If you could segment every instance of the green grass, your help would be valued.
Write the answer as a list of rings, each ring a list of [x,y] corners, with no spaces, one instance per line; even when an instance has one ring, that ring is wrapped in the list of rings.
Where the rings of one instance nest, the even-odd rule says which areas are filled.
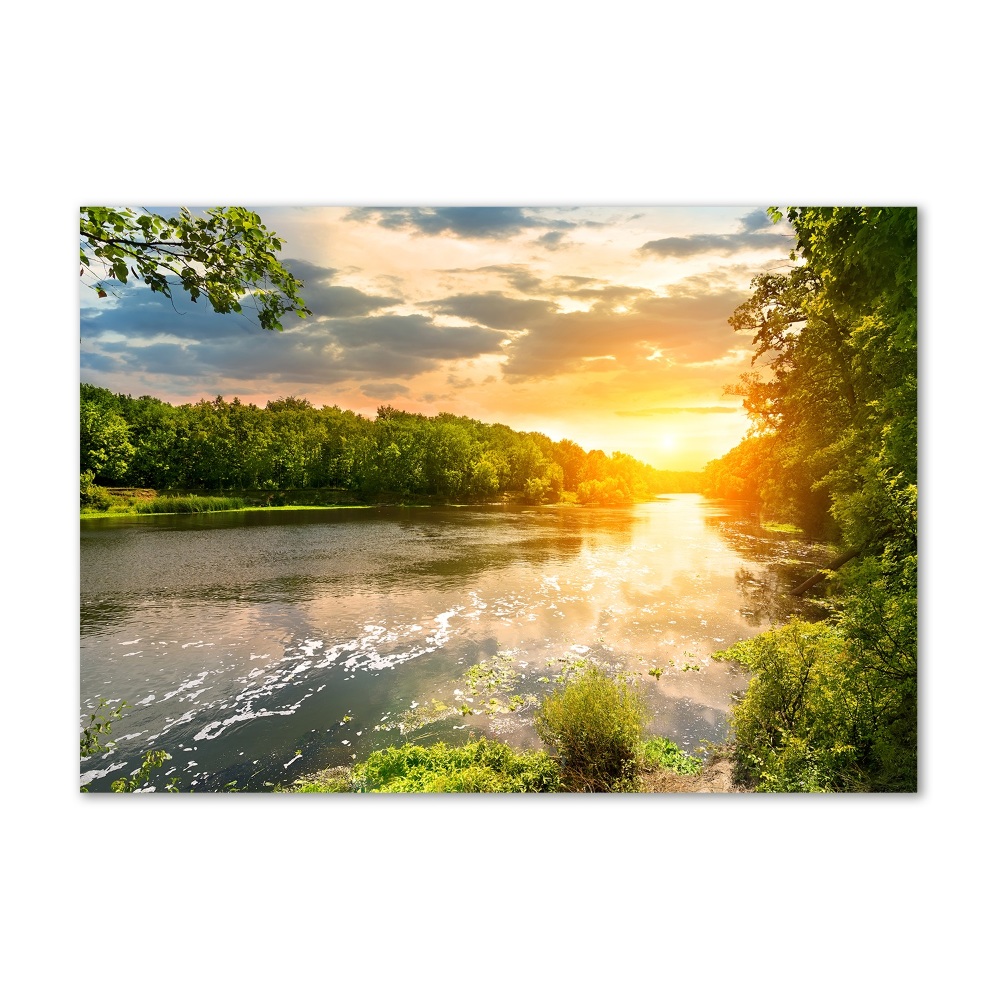
[[[556,791],[559,786],[559,772],[557,762],[542,751],[517,751],[505,744],[483,738],[458,747],[438,743],[432,746],[423,746],[410,743],[377,751],[366,760],[354,766],[347,777],[340,772],[316,779],[305,779],[281,791],[292,792],[434,793],[450,792],[511,793]]]
[[[247,503],[241,498],[231,497],[199,496],[192,494],[187,496],[171,497],[159,497],[146,501],[135,501],[134,508],[137,513],[196,513],[244,509]]]
[[[638,756],[640,767],[643,771],[666,770],[679,774],[688,775],[701,774],[702,761],[690,756],[669,740],[662,737],[654,737],[640,743]]]

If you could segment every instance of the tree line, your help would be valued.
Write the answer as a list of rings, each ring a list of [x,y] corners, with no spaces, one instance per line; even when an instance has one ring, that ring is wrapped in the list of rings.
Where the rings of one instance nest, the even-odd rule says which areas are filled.
[[[134,397],[89,384],[80,385],[80,459],[82,476],[99,485],[175,490],[218,491],[335,488],[366,498],[379,495],[487,502],[511,497],[531,503],[570,501],[599,504],[627,504],[663,492],[698,488],[698,474],[662,472],[622,452],[587,451],[569,439],[554,442],[545,435],[446,413],[430,417],[382,405],[374,419],[334,406],[317,406],[293,396],[271,401],[262,407],[220,397],[176,406],[149,396]]]
[[[828,575],[825,602],[831,614],[820,626],[797,623],[737,645],[734,656],[754,674],[746,697],[734,712],[737,751],[744,775],[761,787],[777,790],[915,789],[917,769],[917,218],[915,208],[791,208],[786,214],[797,236],[796,265],[786,273],[771,270],[753,278],[751,296],[729,319],[734,329],[754,331],[754,368],[729,390],[741,394],[753,427],[741,444],[705,468],[702,490],[709,496],[758,501],[765,518],[792,522],[839,543],[842,568]]]

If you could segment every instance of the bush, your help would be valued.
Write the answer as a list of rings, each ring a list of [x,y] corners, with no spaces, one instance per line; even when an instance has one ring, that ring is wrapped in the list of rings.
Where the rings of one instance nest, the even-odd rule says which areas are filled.
[[[640,767],[644,770],[668,770],[678,774],[693,775],[701,774],[702,768],[702,761],[687,754],[671,741],[662,737],[654,737],[641,742],[639,752]]]
[[[81,510],[87,509],[98,511],[106,511],[114,505],[114,497],[107,489],[94,483],[94,473],[88,470],[80,474],[80,504]]]
[[[353,769],[350,780],[353,790],[363,792],[539,792],[556,790],[559,781],[557,763],[542,751],[516,751],[504,744],[484,739],[458,747],[449,747],[441,743],[429,747],[411,744],[379,750]]]
[[[649,714],[642,694],[620,677],[611,677],[594,664],[581,663],[581,670],[569,678],[564,686],[543,700],[536,714],[535,727],[542,742],[554,751],[559,762],[562,786],[567,790],[601,792],[634,790],[637,786],[641,732]]]
[[[744,665],[752,674],[747,690],[733,711],[735,780],[766,792],[868,790],[871,786],[872,751],[877,742],[879,726],[893,699],[892,685],[854,659],[841,631],[828,623],[810,624],[795,619],[787,626],[741,642],[720,654]]]

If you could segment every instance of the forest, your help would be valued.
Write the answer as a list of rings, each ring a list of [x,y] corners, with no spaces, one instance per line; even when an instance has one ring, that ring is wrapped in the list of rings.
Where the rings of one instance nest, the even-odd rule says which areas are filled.
[[[742,396],[753,427],[742,443],[704,469],[704,494],[759,503],[762,517],[791,522],[838,545],[843,565],[828,575],[821,599],[829,614],[820,625],[796,622],[736,645],[725,653],[752,671],[751,687],[734,712],[735,751],[739,774],[760,790],[917,790],[917,214],[914,208],[790,208],[786,213],[797,237],[794,267],[786,273],[768,271],[753,278],[751,296],[728,320],[735,329],[754,331],[754,367],[730,391]]]
[[[622,452],[587,451],[571,440],[552,441],[545,435],[444,413],[431,417],[382,406],[374,419],[334,406],[315,407],[307,400],[291,397],[268,402],[264,407],[221,398],[176,406],[145,395],[136,399],[88,384],[80,385],[80,441],[81,503],[99,508],[103,493],[93,487],[124,486],[164,490],[209,491],[335,489],[362,500],[427,498],[442,501],[489,502],[507,498],[532,503],[567,501],[608,505],[627,504],[660,492],[698,489],[699,474],[662,472]]]

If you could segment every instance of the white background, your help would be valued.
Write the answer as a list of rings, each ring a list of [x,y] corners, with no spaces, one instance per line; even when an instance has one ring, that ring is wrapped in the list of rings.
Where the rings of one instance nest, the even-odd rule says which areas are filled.
[[[8,976],[23,996],[106,990],[113,996],[349,994],[540,995],[849,996],[979,994],[991,935],[978,901],[992,909],[997,873],[987,809],[994,792],[992,744],[993,612],[996,319],[986,295],[994,290],[995,61],[972,3],[952,3],[932,20],[910,4],[843,2],[825,11],[797,3],[715,3],[690,10],[656,4],[535,3],[272,4],[14,8],[5,25],[6,193],[3,271],[5,282],[5,615]],[[921,793],[903,797],[692,796],[473,800],[226,796],[80,796],[76,790],[78,713],[77,419],[79,282],[74,262],[79,204],[917,204],[921,246]]]

